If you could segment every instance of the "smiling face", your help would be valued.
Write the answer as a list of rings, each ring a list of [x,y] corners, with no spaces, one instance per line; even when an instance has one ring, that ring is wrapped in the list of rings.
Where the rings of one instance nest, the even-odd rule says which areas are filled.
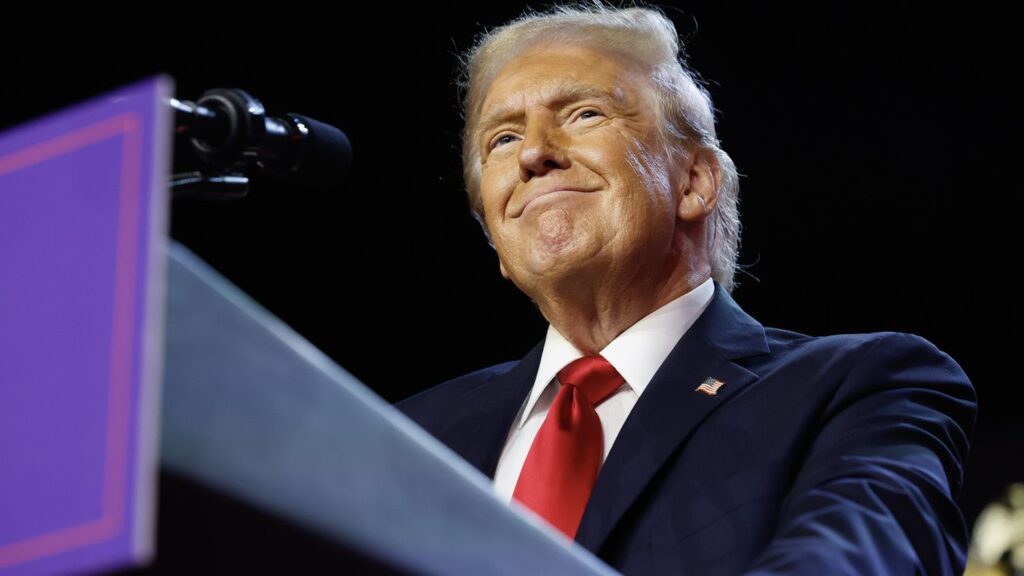
[[[639,278],[650,280],[671,276],[681,260],[676,240],[682,171],[676,169],[659,137],[655,104],[647,77],[630,62],[582,46],[545,44],[530,48],[504,66],[495,77],[483,101],[475,133],[481,154],[480,194],[484,220],[499,257],[502,273],[535,300],[554,285],[586,285],[594,283],[628,283]]]

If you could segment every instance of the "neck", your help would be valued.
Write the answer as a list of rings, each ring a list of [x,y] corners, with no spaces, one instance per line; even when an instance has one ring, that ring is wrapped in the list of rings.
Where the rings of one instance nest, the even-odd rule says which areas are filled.
[[[537,301],[538,306],[545,317],[562,335],[584,354],[597,354],[615,338],[638,321],[671,301],[691,291],[710,277],[709,267],[704,266],[695,270],[687,268],[660,282],[635,281],[627,283],[609,282],[583,286],[569,284],[547,292],[544,298]]]

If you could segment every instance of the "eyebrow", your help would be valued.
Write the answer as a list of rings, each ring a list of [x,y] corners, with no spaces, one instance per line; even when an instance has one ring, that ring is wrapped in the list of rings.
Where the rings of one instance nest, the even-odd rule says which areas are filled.
[[[557,109],[574,102],[591,99],[608,101],[621,107],[625,106],[625,96],[622,90],[617,89],[613,91],[588,84],[563,84],[552,89],[541,100],[545,106]],[[481,117],[477,124],[475,135],[479,137],[496,126],[501,125],[523,115],[521,104],[505,102]]]

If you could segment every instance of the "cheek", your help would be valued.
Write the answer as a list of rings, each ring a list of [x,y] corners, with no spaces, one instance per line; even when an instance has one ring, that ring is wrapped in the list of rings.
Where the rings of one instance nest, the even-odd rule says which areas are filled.
[[[481,200],[485,210],[485,214],[488,218],[502,214],[518,181],[518,172],[504,165],[496,165],[492,164],[487,166],[482,170],[481,181]]]
[[[644,188],[660,192],[669,189],[667,164],[664,155],[656,153],[658,149],[655,143],[648,141],[626,126],[615,126],[602,133],[601,137],[595,140],[590,148],[594,164],[600,167],[608,179],[628,188]]]

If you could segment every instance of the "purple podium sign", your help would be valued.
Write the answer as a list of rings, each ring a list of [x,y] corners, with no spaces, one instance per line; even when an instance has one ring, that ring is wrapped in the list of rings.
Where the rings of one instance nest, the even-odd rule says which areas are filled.
[[[169,77],[151,79],[0,134],[0,575],[81,573],[103,570],[145,561],[152,554],[155,499],[164,263],[167,240],[167,173],[171,136],[169,100],[173,90]]]

